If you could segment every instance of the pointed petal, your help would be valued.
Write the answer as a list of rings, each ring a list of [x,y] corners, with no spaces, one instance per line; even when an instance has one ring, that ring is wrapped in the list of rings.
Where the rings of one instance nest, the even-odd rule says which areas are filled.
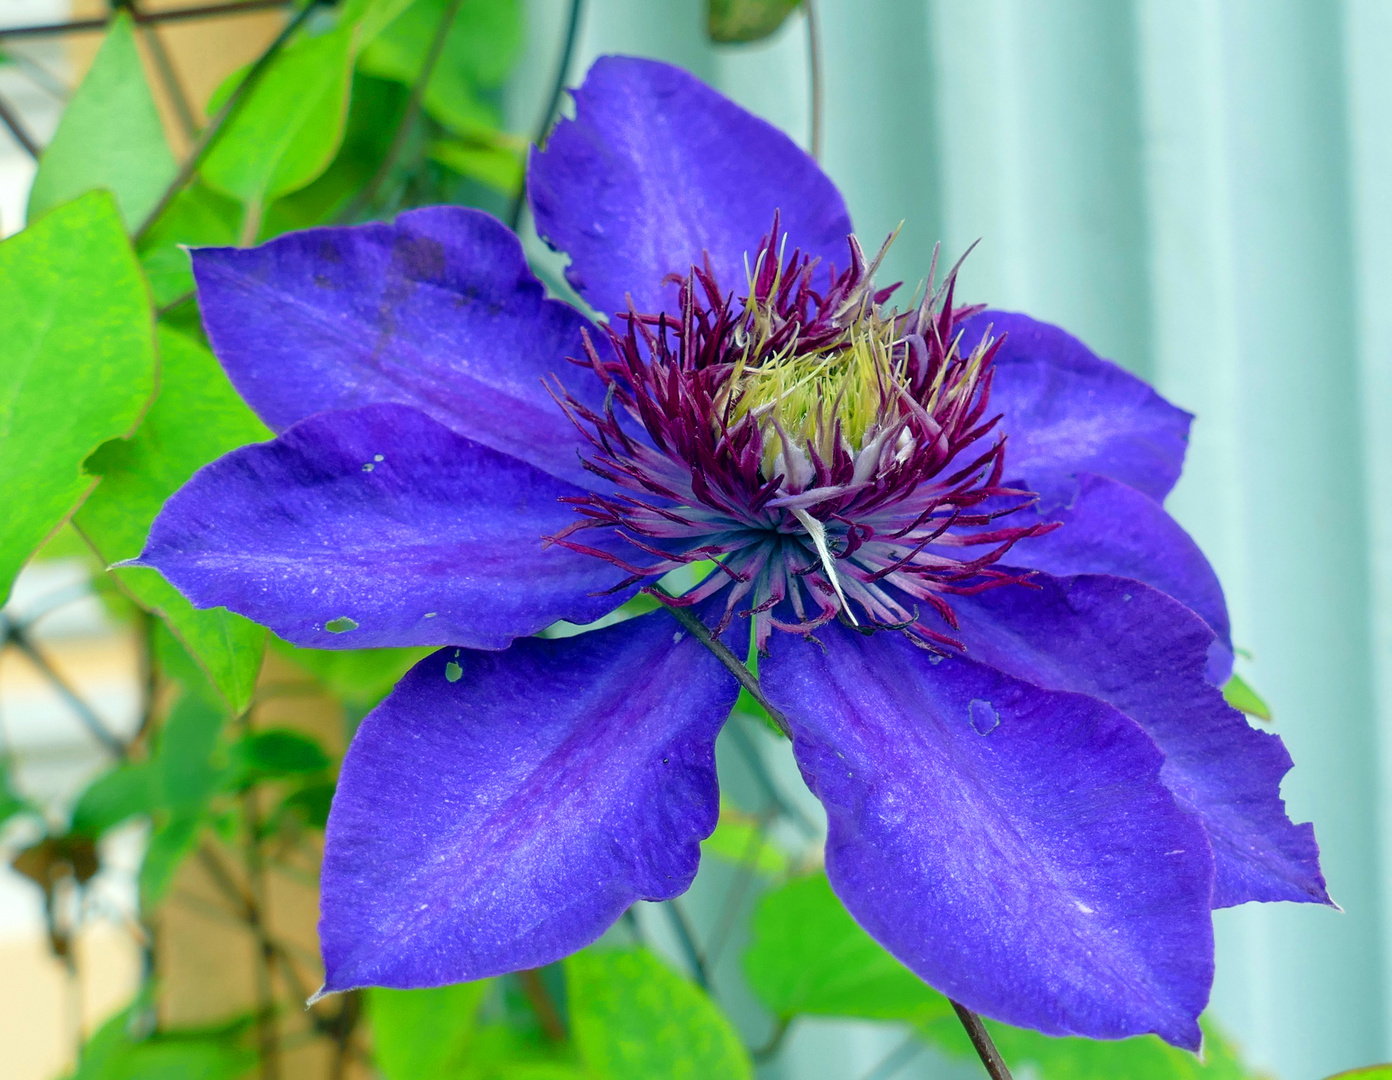
[[[605,629],[562,640],[522,639],[500,654],[444,649],[417,665],[360,727],[344,762],[328,824],[322,886],[320,934],[330,992],[366,985],[417,987],[469,980],[549,963],[593,941],[637,899],[667,899],[687,889],[697,869],[700,841],[712,832],[719,814],[713,743],[739,689],[733,677],[661,610]]]
[[[1005,562],[1062,576],[1086,573],[1108,574],[1140,581],[1172,596],[1201,616],[1216,633],[1219,647],[1213,660],[1212,681],[1221,685],[1231,672],[1232,657],[1229,619],[1221,583],[1199,547],[1177,522],[1152,498],[1120,482],[1094,474],[1079,473],[1077,493],[1071,504],[1040,513],[1045,520],[1062,522],[1064,526],[1042,536],[1026,538],[1011,548]]]
[[[1100,359],[1080,341],[1059,328],[1023,315],[988,309],[962,323],[962,351],[972,349],[989,326],[994,337],[1007,336],[996,357],[991,399],[992,412],[1003,412],[1000,430],[1008,435],[1006,473],[1010,478],[1024,478],[1043,498],[1043,510],[1071,500],[1070,476],[1080,472],[1098,473],[1130,485],[1158,501],[1163,500],[1181,473],[1192,416],[1161,398],[1148,384],[1107,360]]]
[[[1161,778],[1182,806],[1196,814],[1207,828],[1215,859],[1214,908],[1250,901],[1328,902],[1312,825],[1294,825],[1287,816],[1279,785],[1293,762],[1278,736],[1254,729],[1204,676],[1204,661],[1213,634],[1192,612],[1160,593],[1135,582],[1108,576],[1053,577],[1041,574],[1031,581],[1037,588],[1002,588],[953,600],[962,639],[972,657],[1048,689],[1084,693],[1114,705],[1138,723],[1166,755]]]
[[[560,121],[542,152],[532,152],[527,186],[540,235],[571,258],[566,277],[595,309],[605,314],[626,311],[630,292],[639,311],[659,313],[675,295],[662,285],[667,273],[685,274],[708,250],[721,288],[742,295],[746,285],[744,254],[752,255],[779,210],[792,247],[844,267],[850,260],[846,240],[853,229],[841,195],[815,162],[778,129],[749,113],[684,71],[656,61],[614,56],[597,59],[575,97],[575,119]]]
[[[935,658],[894,632],[863,636],[832,623],[817,633],[824,647],[781,637],[760,669],[765,690],[794,726],[794,747],[802,772],[830,815],[826,866],[833,887],[860,924],[930,984],[969,1007],[1003,1021],[1051,1033],[1113,1039],[1151,1031],[1180,1046],[1198,1048],[1197,1017],[1207,1001],[1214,965],[1209,903],[1214,864],[1202,826],[1178,806],[1159,778],[1163,755],[1132,720],[1100,701],[1081,695],[1047,691],[963,658]]]
[[[583,357],[581,331],[590,324],[570,306],[545,299],[543,288],[529,270],[517,238],[497,220],[475,209],[445,206],[403,212],[394,222],[289,233],[253,249],[205,248],[191,252],[202,314],[210,342],[236,387],[269,426],[277,432],[314,413],[389,401],[412,405],[461,434],[588,488],[591,482],[576,454],[589,446],[543,388],[542,379],[556,372],[571,392],[591,406],[603,404],[603,388],[590,372],[567,362],[567,357]]]
[[[542,538],[572,523],[575,512],[557,499],[583,492],[519,460],[465,439],[406,405],[377,405],[350,411],[318,414],[269,442],[240,448],[201,470],[164,505],[137,564],[156,568],[198,607],[224,606],[261,623],[295,644],[323,648],[458,644],[501,649],[514,637],[534,633],[560,619],[588,623],[620,605],[627,595],[592,595],[614,587],[626,574],[602,559],[543,544]]]

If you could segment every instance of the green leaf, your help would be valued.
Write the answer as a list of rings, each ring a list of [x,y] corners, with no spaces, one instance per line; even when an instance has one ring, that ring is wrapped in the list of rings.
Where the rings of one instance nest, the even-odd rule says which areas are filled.
[[[367,991],[367,1007],[372,1030],[375,1063],[386,1080],[433,1080],[457,1075],[466,1062],[467,1050],[475,1030],[478,1009],[490,985],[488,980],[427,989],[405,990],[374,988]]]
[[[346,0],[341,9],[340,25],[355,24],[359,29],[359,49],[372,41],[411,4],[412,0]]]
[[[274,729],[250,733],[233,745],[231,752],[234,774],[239,784],[319,773],[327,769],[330,763],[328,755],[317,742],[301,733],[286,729]]]
[[[139,247],[140,258],[157,304],[163,306],[193,291],[195,286],[188,254],[181,246],[228,246],[236,243],[243,212],[238,202],[196,181],[179,193],[146,234]]]
[[[520,189],[523,179],[526,143],[499,132],[492,140],[478,138],[471,140],[456,139],[435,141],[427,150],[430,157],[458,173],[475,179],[506,195],[513,195]]]
[[[800,5],[800,0],[708,0],[708,33],[712,40],[719,43],[745,43],[757,41],[769,36],[779,29],[787,18]]]
[[[325,828],[336,785],[330,780],[310,783],[292,792],[283,799],[275,815],[275,826],[279,827],[293,820],[304,826],[310,827],[321,831]]]
[[[79,798],[72,815],[71,828],[73,832],[95,837],[135,815],[150,813],[158,804],[159,789],[158,776],[149,762],[123,764],[97,777]]]
[[[143,1039],[133,1037],[130,1030],[133,1014],[144,1007],[146,1003],[140,1002],[109,1019],[84,1046],[80,1069],[69,1075],[71,1080],[233,1080],[246,1074],[255,1064],[256,1055],[243,1045],[241,1032],[244,1025],[231,1025],[221,1030],[167,1030]]]
[[[278,638],[272,638],[272,648],[314,676],[335,696],[364,710],[379,702],[409,669],[436,650],[428,647],[351,650],[321,650],[297,647]]]
[[[158,336],[161,360],[161,393],[134,438],[105,444],[89,461],[89,468],[103,479],[73,521],[108,564],[139,555],[150,525],[166,499],[200,467],[240,445],[269,438],[271,434],[240,399],[211,353],[193,340],[162,326]],[[222,607],[198,611],[154,570],[130,567],[110,571],[139,603],[162,617],[208,675],[232,711],[239,714],[251,702],[267,631]]]
[[[742,867],[747,867],[767,876],[776,877],[786,873],[789,863],[788,857],[769,839],[766,829],[760,829],[758,819],[722,805],[716,829],[701,845],[702,855],[713,855]]]
[[[800,1014],[911,1022],[926,1039],[951,1054],[970,1059],[975,1054],[947,999],[917,978],[873,940],[845,911],[822,873],[795,880],[765,895],[753,917],[753,940],[744,958],[751,986],[768,1007],[785,1020]],[[1078,1038],[1057,1039],[987,1020],[999,1050],[1019,1076],[1027,1065],[1038,1080],[1242,1080],[1248,1076],[1232,1049],[1212,1026],[1206,1024],[1205,1062],[1152,1036],[1116,1042],[1096,1042]]]
[[[1392,1080],[1392,1064],[1371,1066],[1344,1072],[1331,1076],[1326,1080]]]
[[[26,799],[15,792],[6,762],[0,758],[0,829],[13,818],[25,813],[38,813],[37,809]]]
[[[407,89],[397,82],[375,78],[358,72],[353,77],[350,107],[343,140],[333,161],[325,172],[307,187],[278,199],[267,209],[261,232],[263,238],[332,221],[345,210],[362,188],[370,182],[388,151],[395,131],[403,119],[409,94]]]
[[[480,91],[502,86],[522,45],[522,23],[518,0],[463,0],[446,38],[440,58],[424,94],[424,108],[436,120],[460,134],[490,131],[498,126],[498,111],[482,99]],[[416,79],[451,0],[417,0],[364,49],[357,65],[365,73],[411,85]]]
[[[752,941],[743,960],[752,990],[769,1009],[784,1020],[800,1014],[925,1022],[953,1014],[947,1001],[883,949],[847,913],[822,873],[794,880],[762,897],[752,919]]]
[[[1228,703],[1236,709],[1265,721],[1272,721],[1272,713],[1263,699],[1241,677],[1234,673],[1223,687],[1223,694]]]
[[[270,65],[222,132],[201,167],[200,174],[208,185],[247,204],[260,204],[309,184],[327,168],[340,144],[347,112],[355,28],[349,25],[326,35],[302,39],[287,47]],[[228,77],[209,102],[209,113],[216,111],[250,70],[244,69]]]
[[[82,465],[98,444],[132,430],[154,390],[155,357],[149,295],[110,193],[93,192],[54,210],[0,246],[0,414],[0,476],[4,476],[5,510],[0,515],[0,604],[6,599],[19,567],[80,503],[93,484]]]
[[[157,826],[151,835],[139,876],[139,886],[142,909],[149,911],[156,905],[167,890],[178,867],[197,845],[204,820],[197,814],[185,814],[170,818]]]
[[[159,770],[159,790],[161,805],[176,815],[199,815],[218,789],[223,773],[216,758],[223,729],[228,719],[227,714],[200,694],[186,692],[175,704],[161,731],[154,760]]]
[[[44,151],[29,196],[27,214],[31,221],[51,208],[97,187],[112,191],[128,229],[140,223],[157,202],[177,170],[144,74],[129,14],[123,10],[117,13],[89,70],[64,111],[56,133]]]
[[[645,948],[612,950],[591,947],[564,961],[572,1033],[584,1063],[601,1080],[691,1080],[752,1078],[753,1072],[747,1053],[729,1021],[700,989],[681,977]]]

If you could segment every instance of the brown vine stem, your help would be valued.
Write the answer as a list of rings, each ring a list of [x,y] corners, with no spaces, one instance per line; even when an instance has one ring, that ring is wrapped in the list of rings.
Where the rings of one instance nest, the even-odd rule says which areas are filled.
[[[130,12],[148,49],[156,70],[185,139],[192,142],[197,133],[197,123],[186,92],[156,27],[149,24],[144,12],[136,6],[136,0],[112,0],[111,6],[114,13],[124,7]]]
[[[263,1080],[280,1080],[279,1033],[275,1013],[276,1006],[273,979],[276,954],[269,937],[269,927],[266,922],[266,885],[264,861],[261,849],[261,821],[254,789],[249,789],[241,795],[243,823],[246,833],[244,853],[249,896],[259,917],[253,929],[256,935],[255,950],[255,979],[257,998],[258,1053]]]
[[[949,999],[951,1004],[989,1076],[994,1080],[1012,1080],[1011,1073],[992,1040],[979,1015],[956,1001]]]
[[[715,638],[699,619],[685,608],[667,601],[663,606],[703,645],[712,652],[769,715],[775,724],[784,735],[791,738],[791,729],[786,718],[765,696],[758,680],[724,643]],[[653,590],[655,595],[671,602],[674,598],[659,587]]]
[[[20,146],[33,160],[37,161],[41,155],[41,149],[27,130],[18,116],[4,100],[0,99],[0,122]]]
[[[568,1037],[564,1022],[542,978],[539,969],[528,969],[517,973],[518,980],[536,1015],[544,1035],[551,1042],[562,1042]]]
[[[451,29],[463,0],[452,0],[442,14],[421,68],[412,84],[407,105],[387,151],[370,180],[338,216],[340,222],[350,222],[371,204],[401,155],[408,137],[418,118],[429,83],[437,67]]]
[[[325,0],[310,0],[286,25],[281,32],[256,61],[219,110],[204,128],[174,178],[166,188],[161,197],[132,235],[133,242],[137,247],[159,218],[191,179],[222,131],[240,108],[280,52],[295,33]]]
[[[295,0],[241,0],[237,2],[205,5],[143,13],[133,16],[141,24],[153,24],[203,18],[229,16],[291,6]],[[110,15],[48,24],[11,27],[0,27],[0,38],[39,37],[104,30],[109,25]]]

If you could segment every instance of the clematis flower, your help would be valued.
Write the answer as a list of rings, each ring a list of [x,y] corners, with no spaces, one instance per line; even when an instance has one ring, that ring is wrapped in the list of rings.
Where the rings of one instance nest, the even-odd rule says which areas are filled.
[[[1311,826],[1288,821],[1278,787],[1291,762],[1278,737],[1252,728],[1218,691],[1233,659],[1223,595],[1208,562],[1160,504],[1179,476],[1191,417],[1063,331],[1025,316],[955,306],[953,274],[896,308],[830,180],[788,138],[680,70],[646,60],[600,59],[528,175],[539,232],[569,259],[568,280],[605,322],[545,296],[512,233],[483,212],[446,206],[403,213],[394,223],[306,230],[249,250],[203,249],[192,255],[207,334],[233,382],[278,437],[234,452],[200,471],[162,510],[142,556],[198,606],[223,605],[313,648],[438,645],[363,722],[346,756],[327,831],[320,927],[328,993],[365,985],[418,988],[547,964],[593,941],[635,901],[671,898],[687,889],[719,810],[713,746],[739,685],[714,654],[664,609],[565,638],[534,636],[559,620],[590,624],[677,567],[715,566],[672,605],[683,606],[740,656],[757,647],[763,691],[786,719],[799,768],[828,813],[827,875],[853,917],[920,977],[975,1011],[1049,1033],[1115,1038],[1146,1032],[1195,1048],[1213,973],[1212,909],[1250,901],[1328,902]]]

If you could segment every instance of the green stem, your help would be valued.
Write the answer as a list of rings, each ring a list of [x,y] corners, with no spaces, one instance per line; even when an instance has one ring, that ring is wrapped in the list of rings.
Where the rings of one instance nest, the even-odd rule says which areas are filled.
[[[691,969],[694,979],[703,990],[710,992],[710,981],[706,963],[697,944],[693,930],[683,910],[676,899],[666,900],[662,905],[667,914]]]
[[[429,83],[436,69],[462,0],[451,0],[450,4],[441,16],[428,52],[412,85],[406,109],[385,155],[368,183],[338,217],[339,221],[350,222],[370,205],[401,155],[408,137],[418,118]]]
[[[137,247],[159,218],[188,183],[228,123],[236,114],[276,57],[294,34],[324,0],[311,0],[288,23],[229,96],[227,100],[202,131],[174,178],[167,187],[156,204],[137,228],[131,238]]]
[[[562,53],[558,63],[551,93],[545,110],[540,118],[532,144],[538,146],[544,141],[558,110],[574,54],[583,15],[584,0],[571,0],[567,27]],[[509,214],[509,226],[515,233],[520,222],[524,203],[526,186],[525,178],[514,195]]]
[[[823,101],[824,93],[822,56],[814,0],[803,0],[808,33],[809,63],[809,85],[811,120],[810,152],[813,158],[820,161],[823,136]]]

